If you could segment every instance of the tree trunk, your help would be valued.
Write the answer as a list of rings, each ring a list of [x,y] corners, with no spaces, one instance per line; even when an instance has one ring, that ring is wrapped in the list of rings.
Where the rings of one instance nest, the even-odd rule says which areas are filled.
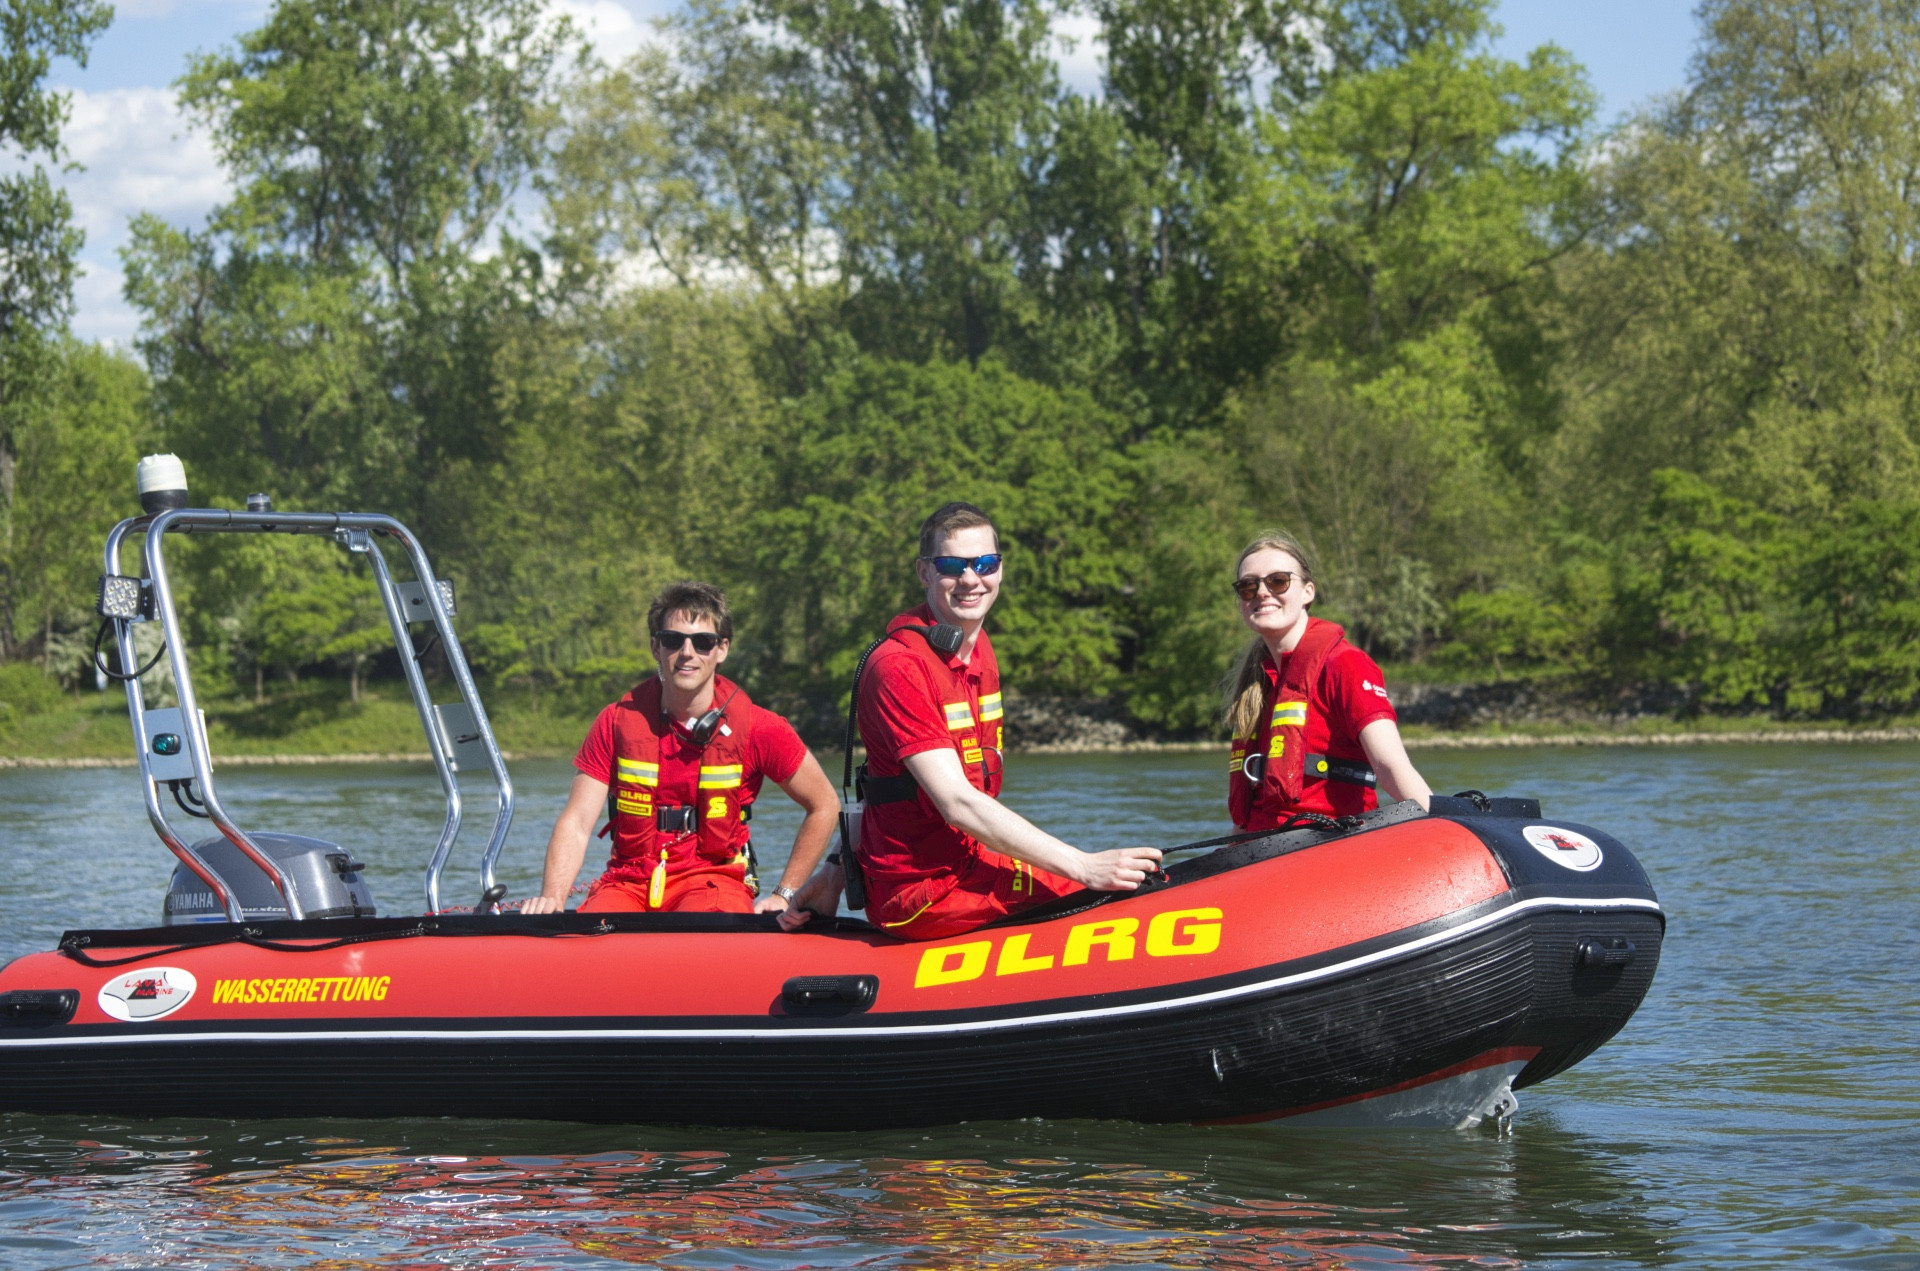
[[[11,433],[0,418],[0,661],[10,660],[13,654],[14,578],[10,563],[12,539],[11,515],[16,483],[16,460]],[[4,391],[0,390],[0,409],[5,407]]]

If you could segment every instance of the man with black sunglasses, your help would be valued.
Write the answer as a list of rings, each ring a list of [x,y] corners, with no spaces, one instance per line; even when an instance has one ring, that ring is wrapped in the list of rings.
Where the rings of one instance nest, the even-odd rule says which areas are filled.
[[[999,593],[1004,571],[996,529],[985,512],[968,503],[947,503],[922,526],[916,569],[927,603],[893,618],[858,679],[857,717],[867,751],[859,851],[871,920],[888,933],[908,939],[940,939],[1083,889],[1134,890],[1159,866],[1160,850],[1143,846],[1088,854],[1048,834],[998,802],[1002,769],[1003,711],[998,665],[983,624]],[[845,879],[831,866],[815,878],[780,922],[791,930],[805,923],[809,909],[831,915]],[[959,630],[958,650],[945,654],[926,636],[938,624]]]
[[[838,798],[820,766],[785,719],[752,703],[739,687],[717,673],[729,653],[733,622],[723,592],[705,583],[680,583],[667,587],[649,607],[648,626],[658,672],[601,713],[576,756],[573,789],[549,841],[542,894],[523,903],[522,913],[559,912],[581,867],[593,827],[604,807],[613,841],[609,865],[580,908],[583,912],[778,912],[787,908],[826,850],[837,818]],[[806,812],[780,883],[772,895],[756,902],[750,883],[750,808],[768,776]]]

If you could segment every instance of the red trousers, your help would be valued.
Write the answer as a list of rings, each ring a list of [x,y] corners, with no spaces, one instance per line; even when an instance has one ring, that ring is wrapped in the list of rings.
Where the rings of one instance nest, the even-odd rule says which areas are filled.
[[[753,913],[754,898],[741,879],[732,873],[700,870],[668,876],[658,912],[682,912]],[[587,898],[579,907],[579,912],[653,912],[648,903],[649,881],[602,877],[591,888]]]
[[[906,886],[869,906],[868,914],[886,933],[908,940],[935,940],[972,930],[998,919],[1083,890],[1078,884],[982,848],[957,881],[947,878],[926,879]]]

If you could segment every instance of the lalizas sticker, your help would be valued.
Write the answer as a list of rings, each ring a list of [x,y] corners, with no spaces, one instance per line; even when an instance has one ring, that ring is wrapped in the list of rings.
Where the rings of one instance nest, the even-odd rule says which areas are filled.
[[[1571,830],[1543,825],[1530,825],[1521,830],[1527,842],[1549,860],[1565,868],[1578,872],[1590,872],[1602,864],[1603,856],[1600,846],[1587,836]]]
[[[144,1022],[162,1018],[177,1011],[191,1000],[197,988],[197,980],[193,974],[181,968],[157,966],[130,971],[103,984],[97,993],[97,1003],[104,1014],[124,1022]]]
[[[269,1005],[385,1001],[391,986],[391,976],[321,976],[219,980],[214,983],[211,998],[214,1005]]]

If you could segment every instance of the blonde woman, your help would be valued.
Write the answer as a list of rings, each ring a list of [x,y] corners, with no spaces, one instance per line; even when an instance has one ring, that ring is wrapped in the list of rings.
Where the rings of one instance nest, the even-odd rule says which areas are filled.
[[[1294,813],[1357,814],[1377,807],[1376,786],[1396,800],[1413,800],[1426,809],[1432,791],[1408,758],[1377,662],[1347,641],[1342,628],[1308,613],[1316,595],[1309,556],[1293,536],[1278,530],[1264,532],[1240,553],[1233,584],[1241,618],[1255,637],[1243,655],[1226,697],[1226,718],[1232,737],[1229,806],[1235,824],[1246,830],[1270,829]]]

